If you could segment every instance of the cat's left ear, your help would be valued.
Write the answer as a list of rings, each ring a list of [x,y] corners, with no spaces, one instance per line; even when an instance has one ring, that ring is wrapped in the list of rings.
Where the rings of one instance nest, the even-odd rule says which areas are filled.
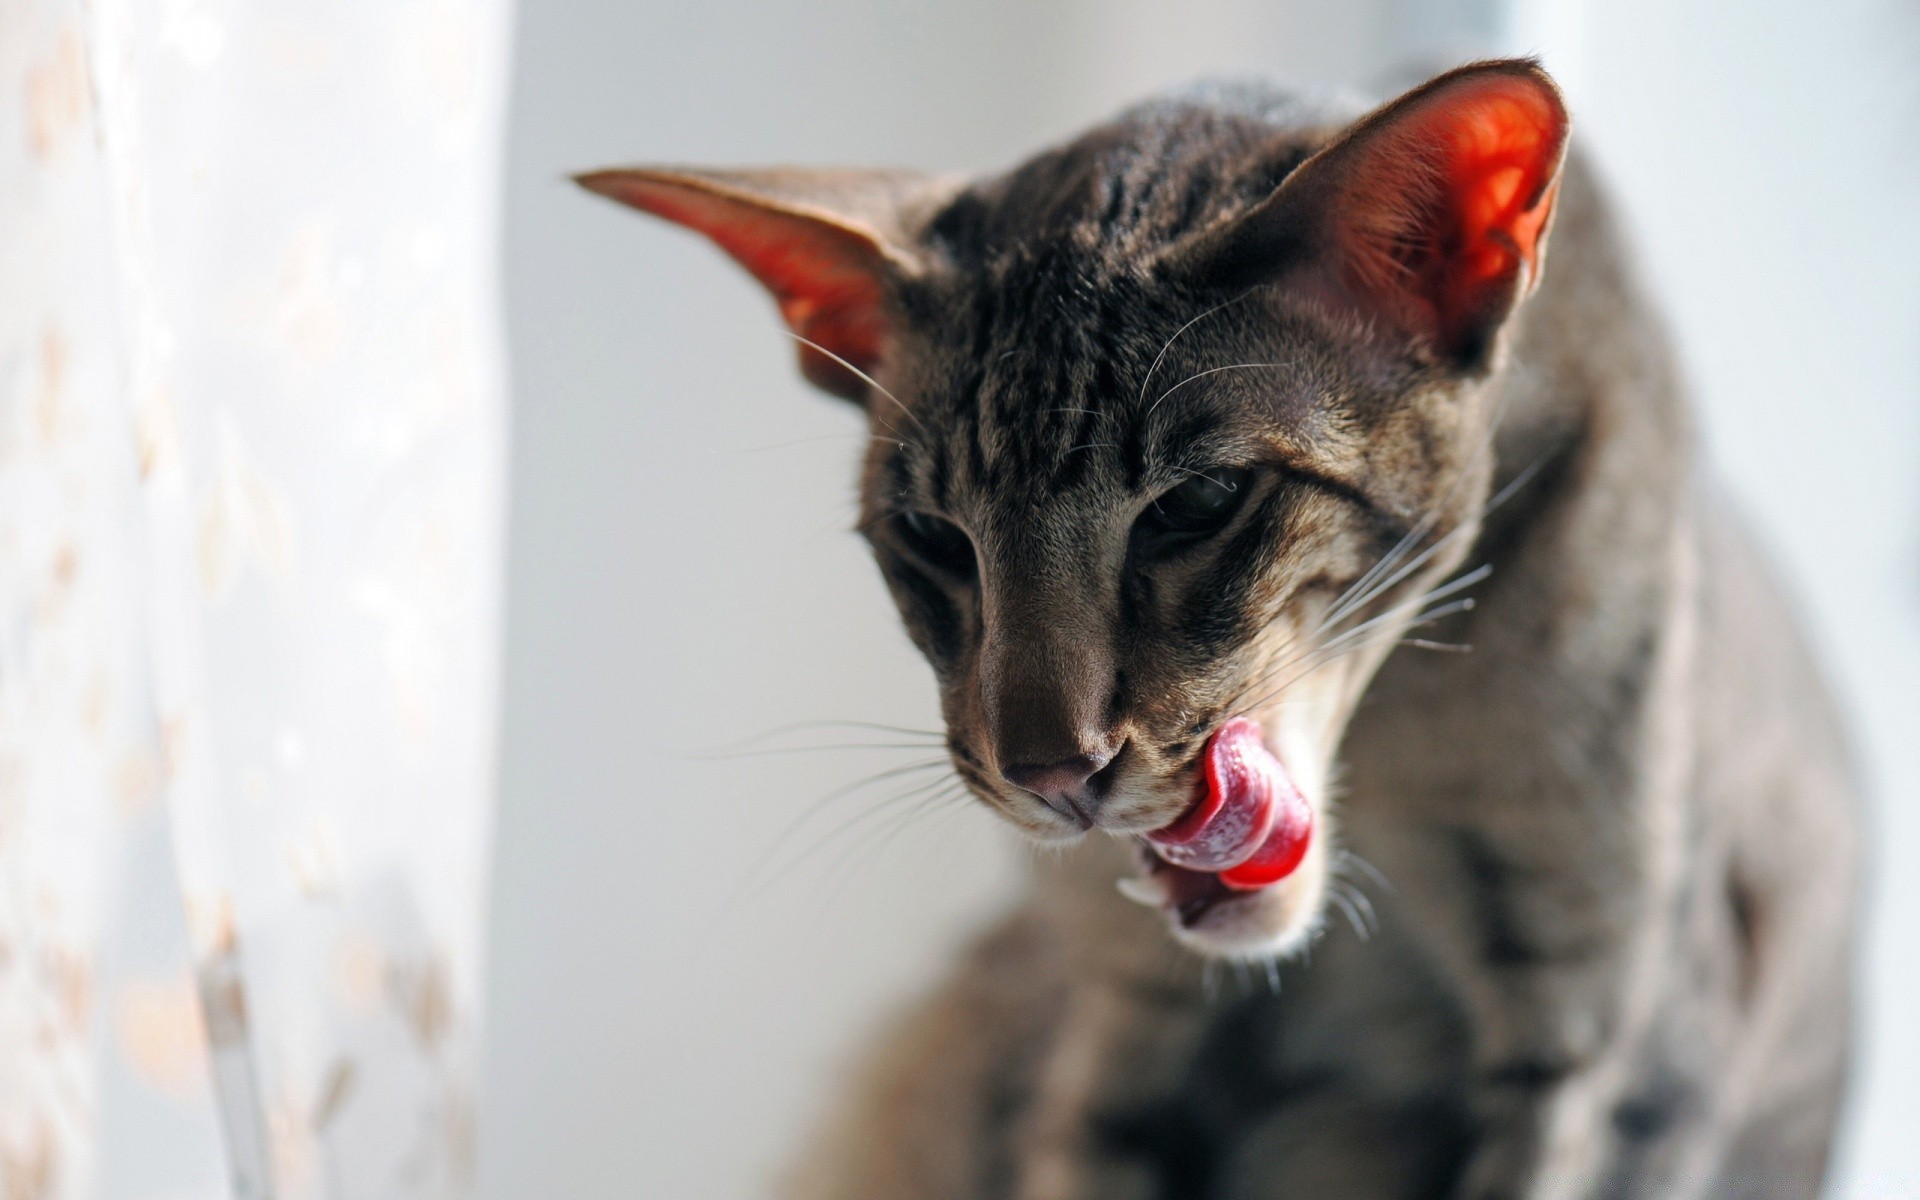
[[[1476,63],[1443,74],[1362,118],[1290,173],[1268,198],[1177,252],[1181,267],[1217,284],[1236,288],[1264,282],[1293,283],[1350,305],[1364,317],[1410,334],[1455,368],[1472,372],[1486,366],[1502,323],[1538,282],[1544,263],[1568,134],[1568,117],[1560,93],[1546,73],[1530,59]]]
[[[609,169],[574,176],[587,189],[702,233],[754,275],[772,294],[788,327],[801,339],[799,362],[806,379],[827,391],[857,401],[865,398],[866,380],[885,355],[890,338],[892,283],[922,274],[926,266],[913,247],[912,228],[954,185],[912,172],[783,168],[727,170],[700,168],[637,167]]]

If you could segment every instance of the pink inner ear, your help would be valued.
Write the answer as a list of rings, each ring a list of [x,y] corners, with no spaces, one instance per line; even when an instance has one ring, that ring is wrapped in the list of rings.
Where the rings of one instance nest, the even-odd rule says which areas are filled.
[[[1517,295],[1538,279],[1542,245],[1557,188],[1557,174],[1567,128],[1564,111],[1550,84],[1534,73],[1467,69],[1384,113],[1374,139],[1363,133],[1361,166],[1347,188],[1349,267],[1356,281],[1379,297],[1405,297],[1427,313],[1443,345],[1470,345]]]
[[[861,384],[833,355],[863,372],[871,370],[880,359],[885,336],[884,293],[881,284],[881,254],[872,241],[831,221],[709,191],[699,186],[628,174],[606,187],[607,193],[627,204],[702,233],[716,243],[768,288],[792,331],[830,353],[802,346],[802,369],[815,383],[842,394],[856,395]]]
[[[1511,270],[1514,256],[1532,268],[1537,260],[1538,240],[1551,207],[1551,189],[1545,186],[1557,163],[1564,127],[1557,110],[1538,88],[1510,80],[1488,83],[1487,94],[1462,101],[1441,116],[1450,127],[1440,131],[1450,151],[1446,172],[1459,223],[1459,265],[1466,282],[1483,282]]]

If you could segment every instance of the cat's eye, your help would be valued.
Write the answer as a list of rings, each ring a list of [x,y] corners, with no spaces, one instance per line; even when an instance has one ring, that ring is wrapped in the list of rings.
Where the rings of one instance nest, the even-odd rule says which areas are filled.
[[[1140,519],[1136,534],[1163,545],[1175,544],[1203,537],[1224,527],[1239,509],[1252,485],[1253,472],[1246,468],[1215,468],[1203,473],[1195,473],[1155,499]]]
[[[953,522],[927,512],[908,510],[896,514],[892,520],[898,537],[914,555],[927,565],[956,578],[971,579],[975,574],[976,568],[973,544],[967,533]]]
[[[1182,534],[1208,534],[1232,519],[1254,478],[1254,472],[1245,467],[1216,467],[1203,474],[1190,474],[1180,487],[1160,494],[1149,513],[1171,532]]]

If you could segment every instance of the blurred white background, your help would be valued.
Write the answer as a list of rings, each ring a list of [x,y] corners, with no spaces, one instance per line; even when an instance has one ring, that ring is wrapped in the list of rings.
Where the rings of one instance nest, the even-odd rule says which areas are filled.
[[[515,405],[502,809],[498,829],[481,1180],[487,1198],[759,1195],[849,1051],[1009,894],[1020,857],[983,810],[960,808],[892,829],[888,812],[836,835],[833,828],[891,794],[882,786],[837,804],[773,848],[789,871],[755,870],[784,826],[833,787],[916,756],[840,752],[716,760],[700,757],[795,720],[853,717],[930,728],[934,696],[850,525],[857,414],[801,385],[771,307],[747,278],[703,243],[577,192],[563,173],[623,161],[863,163],[983,170],[1007,164],[1153,89],[1204,74],[1255,72],[1360,84],[1410,56],[1486,48],[1541,51],[1571,87],[1577,126],[1619,191],[1702,404],[1710,451],[1792,579],[1853,713],[1875,794],[1878,860],[1864,998],[1869,1018],[1836,1196],[1920,1196],[1920,963],[1920,876],[1903,868],[1920,844],[1920,245],[1913,195],[1920,184],[1920,9],[1902,0],[1615,0],[1602,4],[1265,0],[888,4],[878,0],[718,0],[700,5],[547,0],[522,6],[509,163],[507,262]]]

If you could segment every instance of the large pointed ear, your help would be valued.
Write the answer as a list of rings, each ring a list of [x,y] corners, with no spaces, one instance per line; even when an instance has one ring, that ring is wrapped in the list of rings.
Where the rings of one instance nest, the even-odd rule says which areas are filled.
[[[1178,251],[1181,266],[1227,287],[1286,280],[1323,288],[1372,319],[1383,319],[1425,343],[1454,367],[1470,370],[1485,366],[1502,322],[1537,283],[1543,266],[1568,132],[1567,112],[1554,82],[1530,59],[1471,64],[1439,76],[1359,120],[1293,171],[1265,201]]]
[[[910,231],[953,186],[910,172],[780,168],[732,170],[672,167],[636,167],[601,170],[574,177],[589,190],[703,233],[749,271],[772,293],[790,330],[803,341],[799,350],[801,372],[816,386],[850,399],[862,400],[868,385],[861,375],[871,374],[885,353],[890,334],[889,282],[921,274],[925,265],[913,251]]]

